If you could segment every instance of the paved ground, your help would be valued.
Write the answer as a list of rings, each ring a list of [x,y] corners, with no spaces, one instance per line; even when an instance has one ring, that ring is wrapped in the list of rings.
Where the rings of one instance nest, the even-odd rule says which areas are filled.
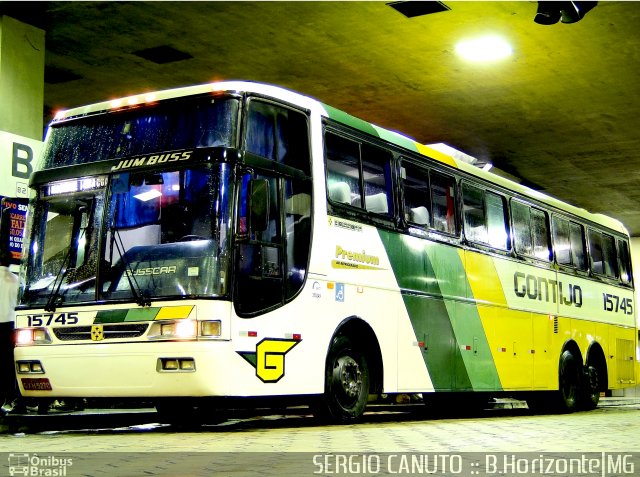
[[[506,401],[500,409],[479,413],[470,417],[440,417],[426,416],[421,406],[384,406],[367,413],[362,423],[343,426],[321,426],[300,408],[291,414],[264,415],[232,419],[217,425],[206,425],[194,431],[178,430],[157,422],[157,415],[143,408],[134,414],[115,412],[96,414],[92,411],[72,416],[49,415],[35,420],[5,423],[5,433],[0,435],[0,453],[25,454],[73,458],[75,467],[67,469],[67,476],[211,475],[312,475],[317,472],[323,475],[354,473],[362,475],[386,475],[384,468],[375,472],[376,461],[385,463],[399,453],[420,455],[446,453],[465,453],[462,458],[464,469],[469,471],[474,459],[487,453],[526,453],[526,459],[544,455],[564,456],[573,453],[632,453],[637,463],[633,470],[636,475],[640,473],[640,399],[611,399],[604,399],[596,410],[565,415],[534,415],[521,406]],[[346,463],[331,460],[346,453],[358,453],[359,466],[345,467]],[[626,475],[621,461],[613,461],[613,469],[619,475]],[[0,455],[0,476],[6,460]],[[148,452],[164,453],[149,457]],[[83,465],[90,469],[79,473]]]

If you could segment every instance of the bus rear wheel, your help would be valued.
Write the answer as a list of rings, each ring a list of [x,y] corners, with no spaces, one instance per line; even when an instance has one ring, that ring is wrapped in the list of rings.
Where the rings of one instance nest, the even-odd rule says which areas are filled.
[[[360,418],[364,412],[368,400],[369,390],[369,370],[366,358],[362,352],[346,336],[340,335],[334,338],[328,354],[325,373],[325,393],[321,400],[313,406],[313,411],[316,416],[324,420],[340,423],[352,422]]]
[[[595,409],[599,403],[600,393],[600,382],[598,372],[596,368],[592,366],[587,366],[584,370],[582,392],[580,406],[582,409],[589,410]]]
[[[576,410],[579,402],[581,388],[580,383],[580,376],[581,366],[573,355],[570,350],[565,350],[560,357],[559,372],[559,389],[558,393],[559,409],[562,412],[572,412]]]

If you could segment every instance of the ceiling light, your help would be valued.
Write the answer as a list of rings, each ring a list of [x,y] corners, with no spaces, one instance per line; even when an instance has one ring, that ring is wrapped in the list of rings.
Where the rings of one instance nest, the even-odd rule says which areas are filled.
[[[457,54],[468,61],[477,62],[488,62],[503,59],[511,55],[512,51],[510,44],[500,37],[491,35],[469,40],[464,40],[458,43],[455,48]]]

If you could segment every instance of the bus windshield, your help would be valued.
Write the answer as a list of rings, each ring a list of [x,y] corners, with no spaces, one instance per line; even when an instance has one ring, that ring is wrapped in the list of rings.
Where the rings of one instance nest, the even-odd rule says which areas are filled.
[[[237,122],[240,101],[234,98],[225,96],[219,97],[206,96],[188,101],[163,103],[143,108],[71,120],[52,126],[49,131],[42,169],[141,155],[161,151],[209,147],[234,147],[236,142]]]
[[[178,168],[113,174],[108,181],[106,176],[53,183],[42,186],[34,212],[36,226],[32,234],[32,245],[22,303],[30,305],[43,305],[51,310],[61,304],[89,302],[97,300],[122,300],[148,304],[151,299],[214,296],[225,295],[229,249],[229,230],[231,222],[231,167],[227,164],[213,164],[182,169]]]

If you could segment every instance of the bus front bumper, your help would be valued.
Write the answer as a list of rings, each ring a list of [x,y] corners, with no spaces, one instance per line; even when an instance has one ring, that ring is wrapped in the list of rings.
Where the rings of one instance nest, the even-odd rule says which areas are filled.
[[[251,384],[255,379],[255,370],[245,364],[242,357],[232,349],[231,342],[224,341],[192,342],[179,342],[101,344],[17,347],[14,352],[17,378],[21,394],[26,397],[162,397],[242,395],[255,392]],[[243,382],[249,385],[244,389]]]

